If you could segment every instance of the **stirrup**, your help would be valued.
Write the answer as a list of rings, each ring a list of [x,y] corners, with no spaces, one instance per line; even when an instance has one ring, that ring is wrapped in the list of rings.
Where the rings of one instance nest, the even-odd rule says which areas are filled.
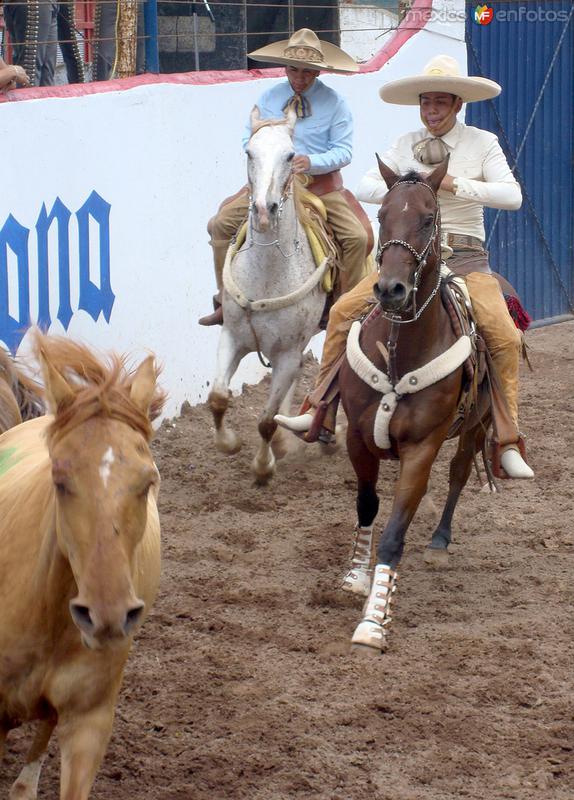
[[[198,320],[198,324],[204,326],[223,325],[223,309],[221,304],[214,312],[208,315],[202,317]]]
[[[526,463],[518,449],[512,447],[503,451],[500,457],[500,464],[508,478],[521,479],[530,479],[534,477],[534,473],[530,466]]]
[[[274,416],[274,421],[279,425],[285,428],[296,435],[304,441],[308,443],[313,443],[320,440],[324,443],[331,443],[330,435],[332,433],[323,427],[323,422],[325,418],[328,406],[325,401],[321,401],[313,413],[309,411],[293,417],[278,414]]]
[[[501,479],[530,479],[534,477],[534,473],[527,463],[524,441],[521,435],[516,443],[502,448],[497,442],[492,442],[491,461],[492,467],[492,471],[495,477]]]
[[[309,412],[304,412],[306,413],[291,417],[286,415],[276,414],[274,417],[274,421],[280,426],[294,433],[299,434],[306,433],[311,427],[314,415]]]

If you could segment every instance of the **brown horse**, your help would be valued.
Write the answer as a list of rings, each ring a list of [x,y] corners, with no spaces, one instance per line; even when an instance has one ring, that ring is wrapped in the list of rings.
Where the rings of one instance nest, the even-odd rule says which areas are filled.
[[[362,618],[353,636],[353,646],[384,650],[391,600],[396,587],[397,568],[403,552],[406,531],[426,490],[432,466],[455,418],[464,382],[463,365],[471,350],[471,336],[456,336],[440,297],[440,213],[436,194],[447,169],[448,159],[424,180],[416,172],[400,178],[379,160],[379,167],[389,189],[379,212],[379,278],[373,289],[378,306],[362,326],[356,322],[350,332],[346,358],[340,372],[340,394],[348,420],[347,449],[358,479],[357,509],[358,515],[356,551],[363,560],[368,581],[364,594],[368,594]],[[475,454],[482,449],[490,419],[489,397],[484,384],[478,390],[472,418],[465,422],[450,469],[449,492],[443,513],[426,554],[426,560],[444,563],[451,538],[451,522],[456,503],[468,478]],[[371,555],[372,527],[379,505],[376,489],[380,459],[399,458],[400,470],[390,517],[378,543],[373,580],[366,568]]]
[[[26,420],[34,418],[44,413],[43,393],[41,387],[22,370],[11,356],[0,347],[0,434]]]
[[[117,695],[134,633],[151,606],[158,587],[160,564],[160,531],[156,502],[159,478],[148,444],[152,434],[151,421],[163,405],[163,394],[157,388],[153,356],[149,356],[133,374],[126,371],[123,360],[115,356],[107,367],[86,348],[65,340],[37,335],[36,345],[51,415],[25,422],[0,436],[0,713],[0,758],[8,731],[23,722],[39,720],[39,728],[10,798],[36,799],[41,766],[52,731],[57,727],[61,756],[61,800],[86,800],[110,738]]]

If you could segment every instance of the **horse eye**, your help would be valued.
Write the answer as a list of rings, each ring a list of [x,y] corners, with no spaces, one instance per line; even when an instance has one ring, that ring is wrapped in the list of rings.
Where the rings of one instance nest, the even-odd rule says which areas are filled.
[[[64,482],[60,481],[55,481],[54,484],[56,491],[59,496],[67,496],[71,495],[71,492]]]
[[[292,161],[296,153],[292,152],[287,156],[287,161],[290,162]]]
[[[253,157],[251,152],[248,150],[247,149],[246,154],[248,159],[251,160],[252,160]]]

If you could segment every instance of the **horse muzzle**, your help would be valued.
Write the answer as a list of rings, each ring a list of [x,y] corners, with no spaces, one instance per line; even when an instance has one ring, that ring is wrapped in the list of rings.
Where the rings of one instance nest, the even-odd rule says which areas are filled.
[[[276,227],[278,215],[279,205],[274,202],[268,205],[260,204],[254,204],[254,215],[255,229],[259,232],[265,232],[272,228]]]
[[[144,615],[145,604],[140,600],[136,599],[132,602],[127,604],[119,604],[116,608],[97,609],[95,605],[90,605],[77,598],[70,602],[70,613],[73,621],[81,633],[84,645],[90,649],[99,649],[105,645],[123,641],[134,632]]]
[[[383,310],[391,312],[396,312],[404,310],[413,290],[412,285],[408,285],[402,281],[394,278],[388,278],[381,276],[374,287],[374,295]]]

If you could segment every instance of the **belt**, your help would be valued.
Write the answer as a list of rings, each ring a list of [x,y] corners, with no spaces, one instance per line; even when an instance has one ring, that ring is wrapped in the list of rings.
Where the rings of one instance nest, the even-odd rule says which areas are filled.
[[[466,235],[448,233],[446,239],[446,244],[454,249],[463,248],[470,248],[483,250],[484,248],[483,242],[477,237]]]
[[[316,175],[308,176],[309,181],[307,185],[307,189],[316,195],[319,196],[332,192],[337,191],[343,188],[343,181],[340,170],[336,170],[329,173]]]

